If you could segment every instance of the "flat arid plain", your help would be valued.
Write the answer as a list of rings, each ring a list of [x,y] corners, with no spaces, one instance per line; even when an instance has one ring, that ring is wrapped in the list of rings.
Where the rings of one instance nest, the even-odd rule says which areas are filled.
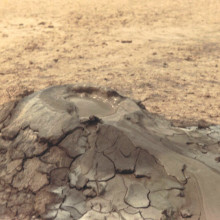
[[[109,87],[115,89],[120,93],[142,102],[150,112],[158,114],[172,121],[174,125],[183,126],[195,125],[202,119],[211,124],[220,124],[220,1],[216,0],[178,0],[174,1],[170,0],[132,0],[104,0],[100,1],[78,0],[0,0],[0,104],[5,103],[19,96],[54,85],[69,84],[91,84],[97,86]]]

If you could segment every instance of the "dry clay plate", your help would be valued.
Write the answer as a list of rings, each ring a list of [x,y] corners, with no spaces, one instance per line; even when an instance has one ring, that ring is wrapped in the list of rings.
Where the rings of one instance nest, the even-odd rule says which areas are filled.
[[[46,219],[67,220],[71,219],[92,220],[116,219],[129,220],[137,220],[148,219],[161,220],[170,219],[216,220],[220,219],[220,126],[211,126],[207,128],[173,128],[169,122],[147,112],[141,104],[123,96],[112,90],[87,86],[64,85],[52,87],[48,89],[36,92],[17,101],[6,104],[0,107],[0,219]]]

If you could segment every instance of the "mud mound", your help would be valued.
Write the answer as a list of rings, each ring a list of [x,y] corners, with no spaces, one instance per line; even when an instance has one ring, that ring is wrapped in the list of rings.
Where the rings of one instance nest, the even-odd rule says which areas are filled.
[[[92,219],[182,219],[186,218],[197,219],[217,219],[220,215],[219,205],[220,197],[220,158],[220,127],[218,126],[202,129],[195,128],[185,129],[171,127],[170,123],[149,113],[133,100],[123,97],[113,90],[83,86],[66,85],[54,87],[34,93],[17,102],[5,104],[0,109],[0,219],[7,219]]]

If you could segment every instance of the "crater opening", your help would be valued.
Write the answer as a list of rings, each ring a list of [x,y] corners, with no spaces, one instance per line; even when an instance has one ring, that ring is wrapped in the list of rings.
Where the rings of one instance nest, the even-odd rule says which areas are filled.
[[[78,97],[74,96],[76,97],[69,97],[65,99],[67,100],[74,103],[78,109],[78,113],[80,117],[88,117],[92,115],[95,115],[101,117],[107,116],[112,114],[115,113],[115,108],[109,103],[95,98],[87,97]]]

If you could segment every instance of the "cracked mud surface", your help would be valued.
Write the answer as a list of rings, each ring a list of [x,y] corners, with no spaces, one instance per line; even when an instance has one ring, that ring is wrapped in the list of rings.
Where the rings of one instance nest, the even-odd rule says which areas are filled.
[[[184,219],[217,220],[220,215],[220,186],[220,126],[213,126],[206,128],[193,127],[184,129],[172,127],[169,122],[149,113],[138,103],[128,98],[123,97],[113,90],[84,86],[65,85],[53,87],[31,94],[18,101],[4,104],[0,109],[0,219],[83,219],[138,219],[156,219]]]

